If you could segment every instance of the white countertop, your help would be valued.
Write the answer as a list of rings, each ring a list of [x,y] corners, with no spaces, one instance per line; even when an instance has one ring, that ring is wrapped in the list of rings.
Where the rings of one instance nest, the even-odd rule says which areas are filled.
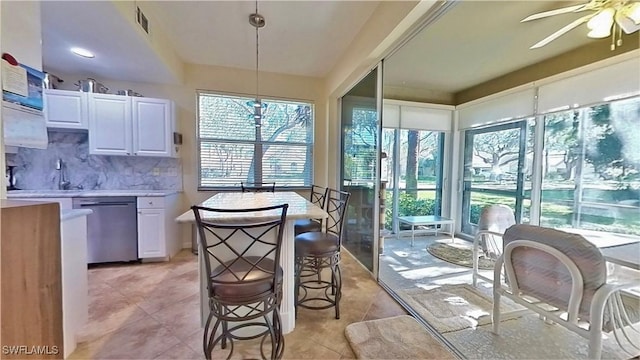
[[[280,205],[285,203],[289,205],[287,212],[287,219],[327,218],[328,214],[324,210],[308,201],[308,200],[294,192],[226,192],[219,193],[206,200],[200,205],[204,207],[223,209],[243,209],[265,207]],[[246,218],[246,214],[220,213],[217,217],[206,216],[205,219],[216,219],[228,221],[233,223],[240,222]],[[191,209],[178,217],[175,221],[182,222],[195,222],[195,216]],[[273,218],[277,212],[272,211],[253,212],[251,219],[260,218]]]
[[[78,217],[85,216],[89,215],[93,213],[93,211],[89,209],[72,209],[68,210],[61,210],[60,215],[61,222],[62,221],[73,219]]]
[[[155,196],[166,196],[178,193],[180,191],[174,190],[12,190],[7,192],[7,198],[11,199],[22,198],[48,198],[71,197],[88,197],[111,196],[134,196],[138,197]]]

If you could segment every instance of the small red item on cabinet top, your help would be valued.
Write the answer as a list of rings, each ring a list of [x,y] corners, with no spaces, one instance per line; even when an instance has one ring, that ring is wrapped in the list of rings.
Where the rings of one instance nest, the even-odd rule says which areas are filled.
[[[17,60],[10,54],[8,53],[3,53],[2,55],[2,59],[6,60],[8,63],[14,66],[17,66],[18,64]]]

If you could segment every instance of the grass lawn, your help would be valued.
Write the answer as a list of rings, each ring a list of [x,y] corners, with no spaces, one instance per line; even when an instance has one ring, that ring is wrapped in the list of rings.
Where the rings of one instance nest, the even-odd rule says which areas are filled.
[[[640,235],[640,211],[632,209],[614,209],[614,212],[598,212],[584,213],[581,215],[579,227],[585,229],[626,234]],[[553,199],[557,201],[543,200],[541,207],[541,215],[540,224],[543,226],[556,227],[573,227],[573,209],[571,201],[564,196],[556,197],[559,194],[548,194],[545,192],[543,199]],[[515,206],[515,197],[490,194],[476,192],[472,192],[471,201],[472,206],[481,208],[488,205],[501,204],[514,208]],[[425,200],[435,200],[435,190],[418,190],[418,199]],[[529,222],[529,210],[531,203],[529,199],[524,199],[524,207],[523,222]],[[386,200],[387,206],[391,206],[392,192],[388,189]],[[422,183],[420,187],[426,186],[435,184],[430,184]]]

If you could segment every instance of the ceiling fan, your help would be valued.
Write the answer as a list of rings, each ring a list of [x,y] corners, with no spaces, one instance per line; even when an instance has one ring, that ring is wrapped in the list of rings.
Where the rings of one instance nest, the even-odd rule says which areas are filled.
[[[605,38],[609,36],[613,33],[613,38],[611,48],[614,49],[622,44],[621,35],[621,30],[628,34],[640,30],[640,2],[636,0],[592,0],[584,4],[580,4],[534,14],[527,17],[520,22],[524,22],[572,12],[593,11],[593,12],[572,22],[530,47],[530,49],[540,48],[580,25],[586,22],[590,32],[586,35],[591,38]],[[616,31],[618,39],[616,40]]]

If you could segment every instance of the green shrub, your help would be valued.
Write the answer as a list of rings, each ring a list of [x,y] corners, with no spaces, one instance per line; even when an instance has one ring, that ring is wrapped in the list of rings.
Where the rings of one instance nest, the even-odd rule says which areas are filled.
[[[470,208],[470,223],[474,224],[478,224],[481,211],[482,211],[483,205],[473,204],[472,204]]]
[[[411,216],[434,215],[435,200],[431,199],[417,199],[406,193],[401,193],[399,200],[399,212],[396,216]],[[392,224],[393,218],[392,213],[391,202],[389,201],[385,210],[385,222],[384,227],[387,229],[392,229]]]

